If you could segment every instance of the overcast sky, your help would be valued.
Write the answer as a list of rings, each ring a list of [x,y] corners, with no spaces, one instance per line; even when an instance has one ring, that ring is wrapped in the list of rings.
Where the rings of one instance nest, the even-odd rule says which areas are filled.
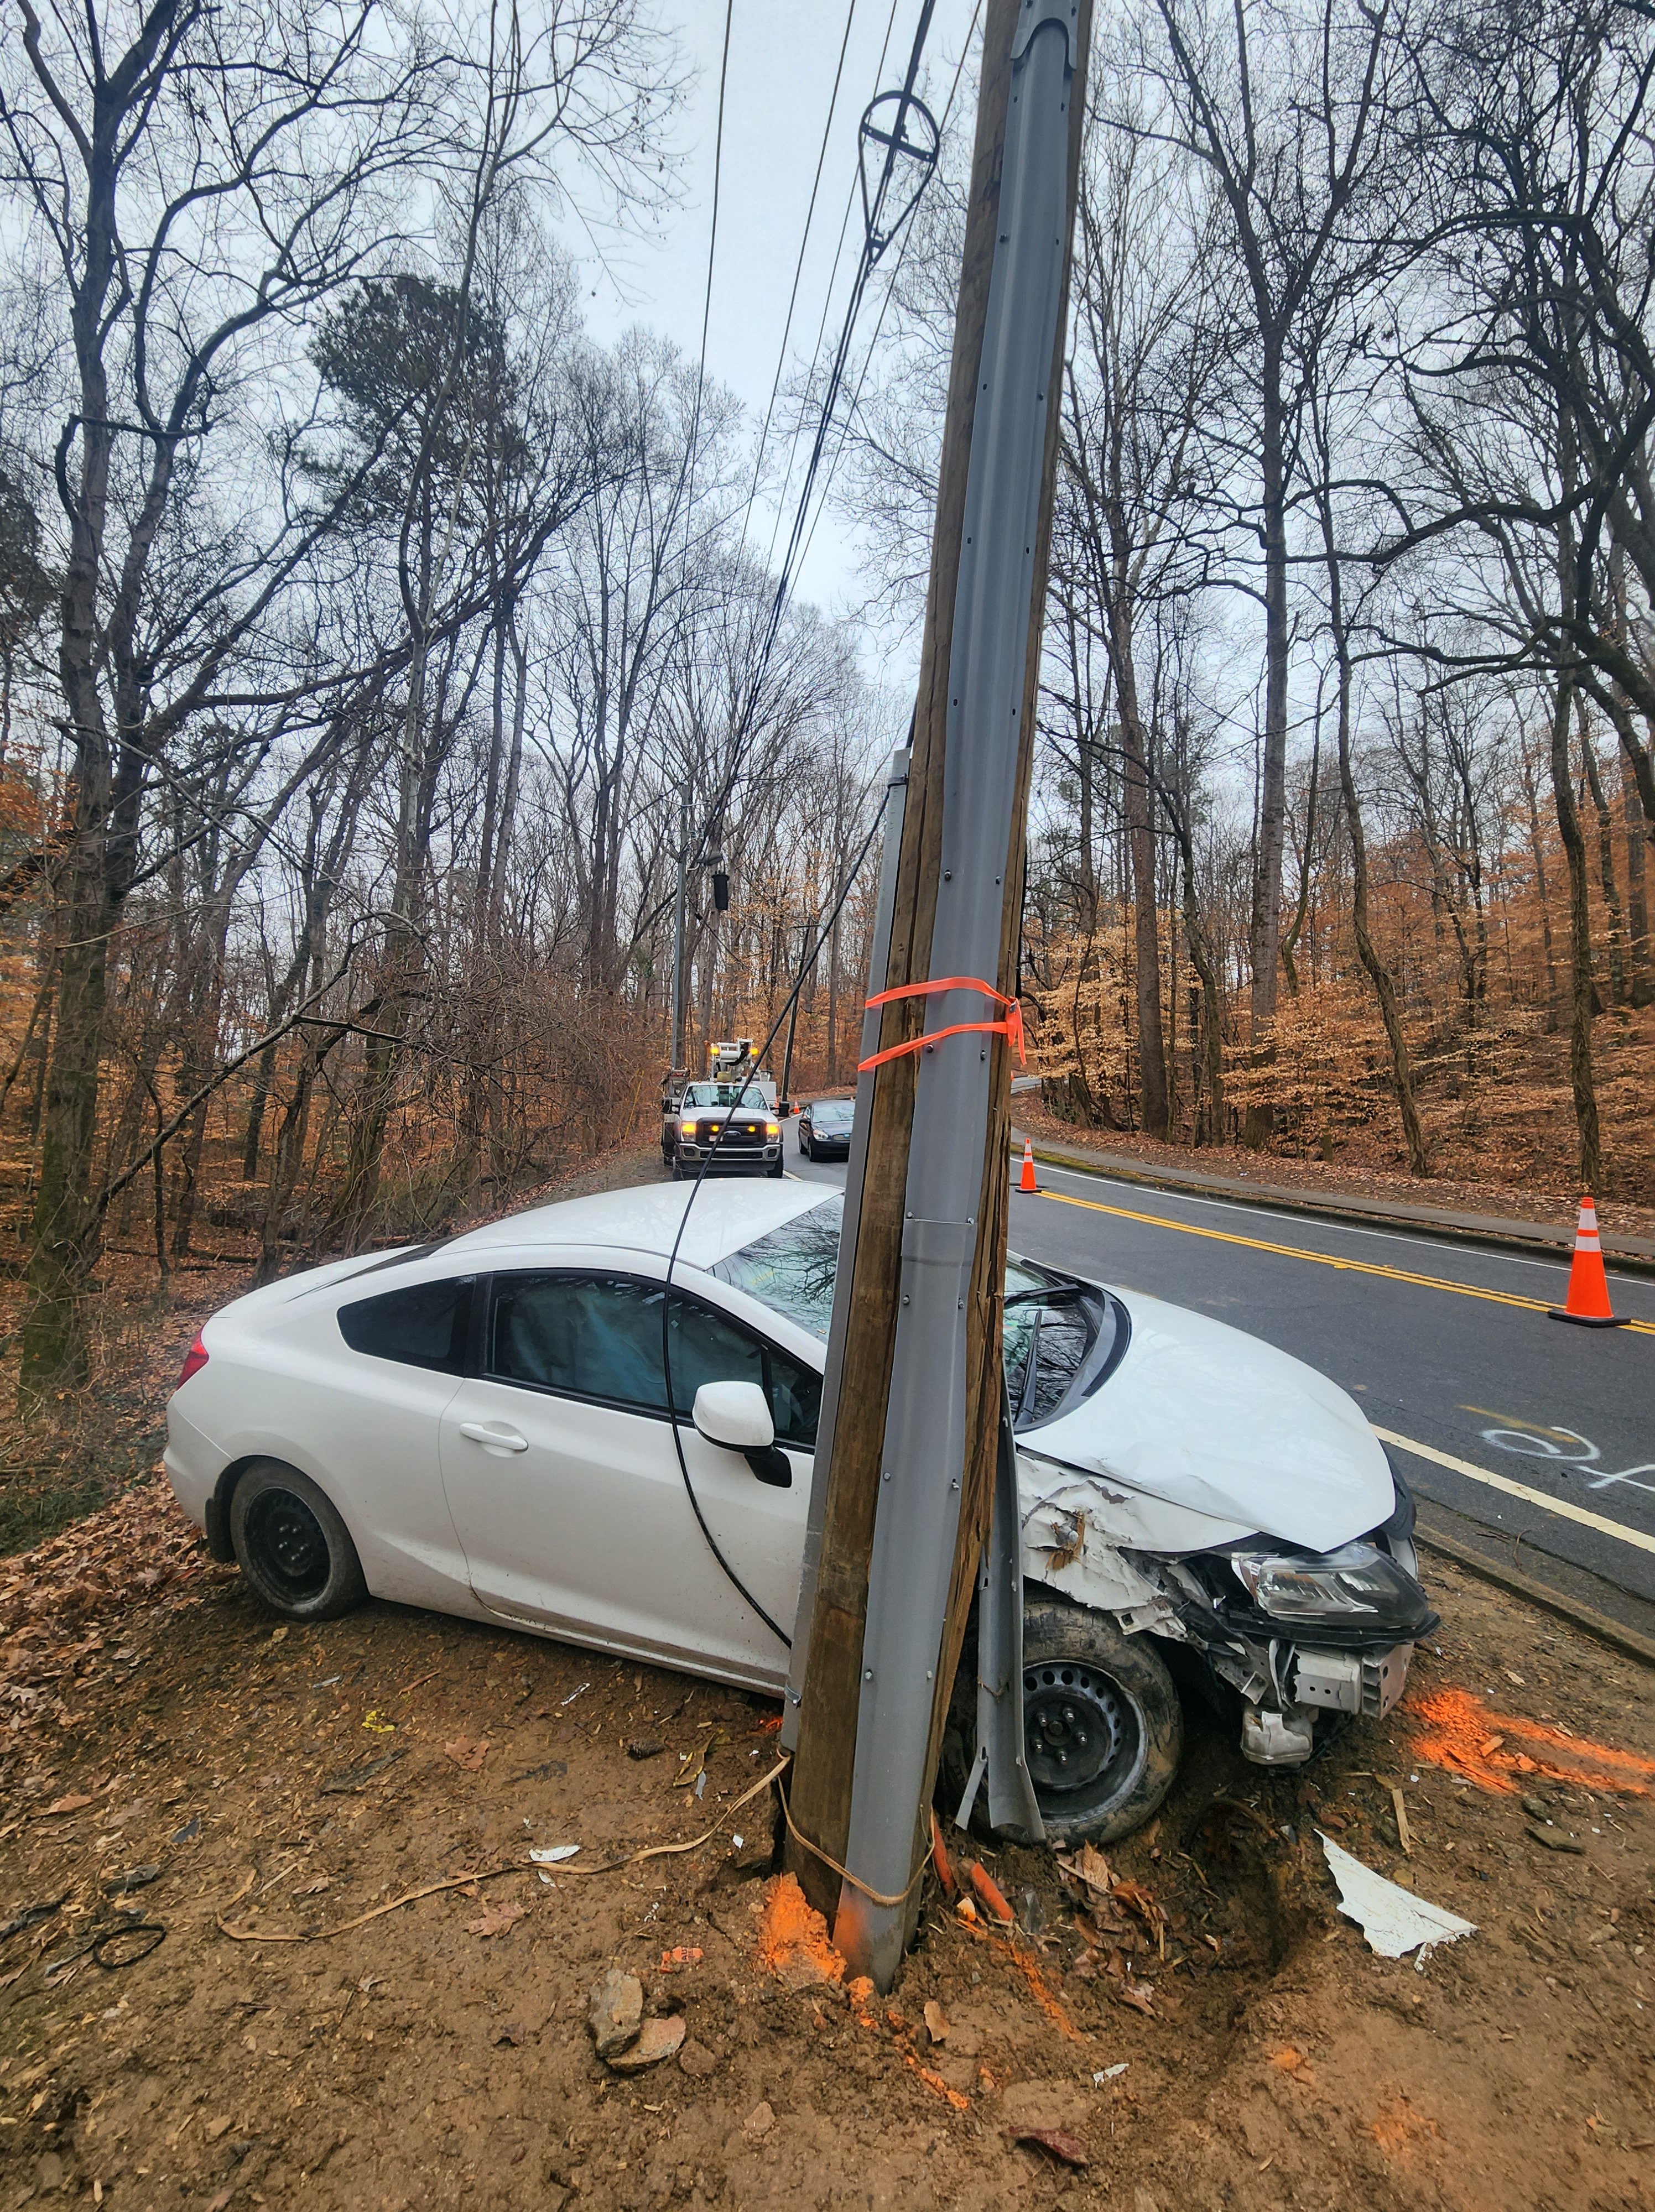
[[[861,241],[861,204],[857,185],[857,122],[874,92],[900,86],[922,0],[733,0],[707,370],[746,403],[754,436],[763,421],[780,356],[789,297],[849,9],[852,27],[788,346],[790,368],[801,368],[815,343],[849,201],[855,200],[834,288],[826,345],[834,343]],[[699,350],[710,220],[725,0],[660,0],[660,20],[676,33],[697,78],[680,121],[684,188],[680,207],[655,235],[605,243],[602,262],[587,248],[586,318],[595,336],[607,338],[638,321],[672,337],[692,360]],[[855,549],[828,517],[817,530],[796,589],[831,611],[847,598]],[[941,107],[971,23],[975,0],[938,0],[924,58]],[[976,87],[968,70],[956,101],[949,133],[975,127]],[[749,547],[764,557],[776,511],[755,509]],[[878,312],[877,279],[858,330],[870,337]]]

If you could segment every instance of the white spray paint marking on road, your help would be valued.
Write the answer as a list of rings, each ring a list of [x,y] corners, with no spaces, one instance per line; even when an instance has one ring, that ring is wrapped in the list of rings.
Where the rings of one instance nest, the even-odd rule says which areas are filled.
[[[1564,1500],[1555,1498],[1457,1456],[1372,1424],[1372,1431],[1380,1440],[1479,1484],[1510,1495],[1559,1517],[1571,1521],[1645,1552],[1655,1554],[1655,1535],[1614,1521]]]
[[[1531,1434],[1522,1429],[1484,1429],[1481,1433],[1484,1443],[1520,1456],[1544,1459],[1556,1465],[1580,1468],[1600,1462],[1600,1449],[1579,1433],[1558,1427],[1544,1434]],[[1596,1492],[1622,1484],[1655,1496],[1655,1485],[1634,1480],[1640,1475],[1655,1474],[1655,1463],[1642,1463],[1617,1472],[1601,1471],[1587,1478],[1585,1486]],[[1564,1442],[1576,1448],[1570,1450],[1561,1448]]]

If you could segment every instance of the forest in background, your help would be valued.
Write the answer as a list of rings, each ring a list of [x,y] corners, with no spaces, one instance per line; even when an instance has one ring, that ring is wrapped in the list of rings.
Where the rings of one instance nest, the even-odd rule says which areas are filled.
[[[234,1262],[242,1281],[502,1206],[650,1123],[669,1051],[675,884],[686,861],[685,1046],[769,1030],[866,840],[909,702],[868,670],[907,665],[922,601],[958,258],[974,57],[922,76],[945,125],[940,173],[875,273],[844,375],[794,360],[764,425],[647,327],[603,345],[581,328],[576,232],[666,213],[685,62],[665,9],[636,0],[550,0],[536,16],[175,0],[71,15],[10,0],[0,73],[0,164],[7,199],[0,360],[0,1174],[23,1398],[48,1400],[94,1372],[98,1288],[167,1294],[179,1270]],[[1076,1126],[1439,1175],[1655,1200],[1655,1008],[1646,894],[1655,693],[1651,24],[1632,4],[1144,1],[1098,11],[1075,259],[1022,966],[1032,1050],[1050,1107]],[[759,525],[814,443],[822,490],[865,550],[863,604],[824,613],[797,602]],[[863,995],[873,870],[863,870],[803,988],[794,1091],[849,1082]]]

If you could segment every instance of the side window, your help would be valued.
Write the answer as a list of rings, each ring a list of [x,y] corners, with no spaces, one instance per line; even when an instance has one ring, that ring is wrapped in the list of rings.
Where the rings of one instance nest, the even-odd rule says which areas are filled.
[[[469,1279],[449,1279],[409,1286],[341,1306],[337,1316],[344,1340],[355,1352],[375,1358],[456,1375],[464,1372],[472,1284]]]
[[[562,1274],[496,1276],[484,1371],[496,1377],[581,1397],[597,1398],[653,1412],[665,1412],[661,1331],[662,1291],[653,1285],[628,1278]]]
[[[550,1273],[496,1277],[483,1371],[497,1379],[658,1414],[666,1413],[661,1288],[631,1278]],[[813,1448],[820,1407],[821,1379],[812,1369],[765,1344],[736,1323],[692,1300],[672,1298],[670,1352],[674,1410],[689,1419],[698,1388],[711,1381],[752,1381],[770,1399],[778,1441],[806,1450]]]
[[[814,1450],[820,1409],[822,1378],[818,1371],[772,1347],[767,1354],[770,1372],[770,1392],[777,1442],[804,1450]]]
[[[821,1377],[813,1370],[758,1339],[733,1322],[690,1302],[675,1300],[672,1334],[672,1384],[675,1407],[683,1416],[691,1413],[697,1389],[705,1382],[729,1380],[751,1381],[764,1390],[770,1403],[777,1442],[804,1449],[813,1449],[820,1408]]]

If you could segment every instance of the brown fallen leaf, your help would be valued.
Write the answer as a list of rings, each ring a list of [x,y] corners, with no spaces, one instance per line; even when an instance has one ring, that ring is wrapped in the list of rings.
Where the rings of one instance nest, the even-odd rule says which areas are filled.
[[[1119,2001],[1130,2006],[1148,2016],[1154,2017],[1153,1984],[1134,1982],[1129,1978],[1121,1982],[1115,1993]]]
[[[946,2040],[950,2027],[942,2008],[934,1999],[927,1999],[923,2008],[923,2019],[931,2044],[940,2045]]]
[[[519,1903],[502,1902],[490,1906],[475,1919],[465,1923],[466,1931],[485,1940],[505,1932],[525,1915],[526,1908]]]
[[[93,1796],[88,1794],[71,1794],[62,1796],[47,1807],[35,1817],[43,1818],[68,1814],[77,1811],[93,1803]]]
[[[463,1737],[444,1745],[444,1755],[468,1772],[476,1773],[482,1770],[489,1748],[486,1742],[472,1742]]]
[[[331,1887],[331,1878],[326,1875],[319,1875],[307,1884],[295,1890],[293,1893],[295,1899],[320,1894]]]
[[[1088,1841],[1068,1859],[1059,1859],[1060,1866],[1090,1889],[1106,1896],[1111,1887],[1112,1875],[1106,1856]]]
[[[1089,2165],[1088,2155],[1083,2144],[1074,2136],[1062,2130],[1031,2127],[1007,2129],[1007,2138],[1015,2144],[1027,2143],[1037,2146],[1056,2160],[1071,2167],[1084,2169]]]

